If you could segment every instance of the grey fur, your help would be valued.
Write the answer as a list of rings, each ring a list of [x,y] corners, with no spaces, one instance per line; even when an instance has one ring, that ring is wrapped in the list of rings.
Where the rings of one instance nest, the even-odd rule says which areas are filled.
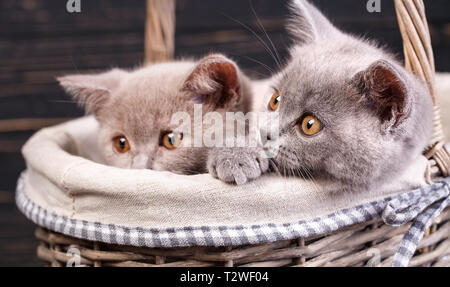
[[[311,174],[314,178],[325,177],[341,182],[345,189],[353,189],[363,186],[375,186],[379,183],[394,178],[422,153],[432,132],[432,104],[426,84],[405,70],[391,55],[367,40],[359,39],[339,31],[314,7],[306,1],[296,0],[292,2],[294,18],[290,23],[291,30],[297,40],[291,51],[291,59],[281,73],[273,77],[272,83],[279,92],[282,100],[278,110],[280,123],[279,153],[272,159],[281,173],[298,175],[303,174]],[[304,114],[314,114],[326,127],[315,136],[306,136],[300,131],[298,121]],[[212,166],[220,166],[220,160],[233,161],[241,161],[243,157],[241,149],[233,157],[228,150],[225,155],[217,154],[209,160],[211,173],[226,181],[230,181],[229,171],[213,172]],[[246,171],[247,174],[258,174],[260,168],[256,167],[257,171]],[[230,168],[236,165],[232,162],[225,165]],[[222,178],[219,174],[226,174],[227,178]],[[247,181],[240,179],[238,183]]]
[[[208,162],[208,169],[213,177],[219,178],[223,181],[230,183],[236,183],[240,185],[244,184],[249,181],[258,178],[269,169],[269,163],[268,159],[262,156],[262,154],[258,148],[214,148],[209,151]]]

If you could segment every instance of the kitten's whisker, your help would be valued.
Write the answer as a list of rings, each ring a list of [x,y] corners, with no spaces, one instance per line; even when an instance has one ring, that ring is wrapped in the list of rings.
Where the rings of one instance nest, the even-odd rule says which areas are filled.
[[[294,171],[295,171],[297,176],[302,178],[303,180],[307,180],[305,176],[301,170],[295,169],[291,169]]]
[[[223,13],[222,14],[222,15],[233,21],[242,26],[248,31],[252,33],[262,45],[264,49],[265,49],[275,62],[277,63],[277,60],[275,56],[271,50],[268,46],[258,34],[248,26],[240,21],[229,16]]]
[[[292,174],[292,176],[296,176],[308,181],[311,181],[314,187],[314,188],[317,192],[321,190],[321,189],[317,183],[309,169],[303,166],[299,166],[301,167],[296,169],[294,168],[290,168],[288,169],[289,173],[287,174]],[[301,162],[298,156],[293,152],[288,149],[285,149],[282,154],[285,159],[285,160],[289,160],[291,165]],[[294,164],[294,160],[295,158],[295,162]]]
[[[73,103],[78,104],[78,101],[74,100],[48,100],[48,102],[61,103]]]
[[[77,73],[79,73],[79,70],[74,61],[74,59],[72,55],[71,57],[71,62]]]
[[[317,193],[318,192],[321,190],[315,180],[312,174],[309,170],[309,169],[303,166],[300,167],[305,171],[306,174],[307,172],[309,179],[313,184],[314,187]]]
[[[274,73],[274,70],[267,65],[260,61],[251,57],[247,56],[241,56],[255,63],[259,64],[267,70],[272,74]]]
[[[269,159],[269,164],[275,168],[275,173],[280,176],[282,176],[281,172],[279,170],[278,166],[277,166],[275,161],[273,159]]]
[[[261,76],[263,78],[269,78],[270,76],[270,75],[260,72],[256,71],[252,71],[251,73]],[[250,73],[249,75],[251,75]]]
[[[254,15],[261,30],[265,35],[272,47],[274,54],[275,52],[276,59],[275,59],[279,69],[281,70],[282,68],[281,64],[281,60],[278,52],[273,42],[270,38],[266,30],[262,24],[258,16],[257,15],[253,5],[252,0],[249,0],[251,9]]]

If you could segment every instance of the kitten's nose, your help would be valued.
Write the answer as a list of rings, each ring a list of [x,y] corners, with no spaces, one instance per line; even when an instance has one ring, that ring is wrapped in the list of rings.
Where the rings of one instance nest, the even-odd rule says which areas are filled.
[[[262,129],[260,129],[260,137],[262,142],[264,143],[271,140],[271,138],[270,134],[266,131]]]
[[[154,158],[153,156],[149,156],[147,160],[147,168],[149,169],[153,169]]]
[[[263,143],[269,142],[273,140],[276,140],[276,133],[274,138],[274,136],[271,132],[263,130],[260,130],[260,136]]]

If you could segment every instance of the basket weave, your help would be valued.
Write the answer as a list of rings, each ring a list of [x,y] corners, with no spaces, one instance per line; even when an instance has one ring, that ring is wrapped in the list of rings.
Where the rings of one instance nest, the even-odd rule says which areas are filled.
[[[399,243],[410,225],[391,227],[378,220],[344,228],[336,232],[318,237],[302,238],[295,240],[280,241],[268,244],[234,247],[147,248],[108,244],[78,239],[37,227],[35,235],[41,241],[36,254],[51,266],[72,266],[77,263],[83,266],[134,266],[138,267],[175,266],[179,267],[194,266],[245,266],[249,267],[268,266],[390,266]],[[424,0],[394,0],[400,29],[404,44],[405,62],[407,69],[413,72],[426,81],[430,89],[435,108],[434,133],[425,155],[430,159],[433,176],[448,176],[450,172],[450,157],[444,146],[444,139],[439,110],[434,94],[434,62],[430,36],[425,14]],[[148,17],[146,27],[146,61],[152,62],[163,61],[171,58],[173,54],[174,16],[174,1],[148,0],[147,5]],[[437,218],[419,244],[417,249],[408,266],[450,266],[450,209],[448,208]]]
[[[433,52],[430,34],[425,13],[425,6],[422,0],[394,0],[399,26],[403,41],[405,61],[406,68],[427,82],[434,106],[434,120],[433,134],[430,140],[428,149],[424,155],[430,159],[433,176],[450,176],[450,156],[448,152],[444,147],[445,139],[441,121],[440,110],[435,95],[435,68]]]
[[[306,267],[321,266],[390,266],[399,243],[410,225],[395,228],[384,224],[380,221],[374,221],[348,227],[336,232],[318,237],[281,241],[269,244],[233,247],[145,248],[108,244],[77,239],[41,228],[36,229],[36,236],[41,242],[37,251],[38,257],[46,261],[51,266],[73,266],[77,261],[81,266],[148,267],[164,267],[215,266],[230,267],[234,266],[251,267],[257,267],[302,266]],[[434,222],[431,228],[432,233],[420,242],[419,249],[411,260],[409,266],[450,266],[450,209],[446,209]],[[77,253],[70,251],[75,249]]]

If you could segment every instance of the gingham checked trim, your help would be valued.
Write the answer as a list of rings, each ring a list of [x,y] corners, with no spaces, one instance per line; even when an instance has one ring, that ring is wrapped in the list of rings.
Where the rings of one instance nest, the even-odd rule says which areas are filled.
[[[245,226],[241,225],[235,226],[208,226],[173,228],[160,228],[128,227],[124,226],[79,220],[61,216],[46,210],[34,203],[25,195],[22,176],[18,181],[16,193],[16,203],[18,207],[30,220],[39,225],[54,231],[78,238],[107,243],[147,247],[179,247],[202,246],[235,246],[253,244],[263,244],[283,240],[302,238],[325,234],[342,228],[351,225],[369,221],[380,217],[388,202],[392,205],[398,198],[413,199],[419,195],[424,196],[438,191],[445,187],[448,192],[448,183],[444,181],[430,186],[403,194],[393,199],[389,197],[381,200],[338,211],[327,216],[304,221],[300,221],[292,223],[276,224],[271,223],[259,225]],[[398,252],[402,259],[401,264],[409,260],[409,254],[413,254],[415,250],[414,242],[419,241],[422,236],[418,236],[414,228],[406,233],[404,242],[407,238],[410,244],[402,244]],[[429,217],[421,215],[417,217],[426,220],[441,212],[443,208],[437,208]],[[412,226],[422,230],[420,223],[416,223]],[[394,218],[393,222],[400,224],[400,221]],[[429,214],[428,210],[432,210],[434,205],[423,214]],[[393,218],[388,213],[387,218]],[[413,237],[408,237],[408,234],[413,234]]]
[[[379,217],[387,201],[383,200],[362,205],[349,209],[342,210],[321,218],[284,224],[267,224],[247,226],[240,225],[236,226],[206,226],[175,228],[166,228],[158,229],[154,228],[130,227],[73,219],[50,212],[35,204],[28,198],[23,190],[24,186],[22,178],[20,178],[17,185],[16,202],[20,210],[30,219],[37,224],[54,231],[78,238],[108,243],[138,246],[157,247],[217,246],[234,246],[252,244],[259,244],[305,237],[327,233],[349,225],[369,221]]]
[[[448,206],[450,206],[450,197],[449,180],[447,179],[434,185],[405,194],[401,194],[390,201],[387,205],[382,215],[383,219],[385,223],[394,226],[400,226],[414,220],[410,228],[404,236],[393,259],[392,266],[399,267],[406,267],[414,254],[421,239],[422,239],[425,232],[432,223],[435,218]]]

